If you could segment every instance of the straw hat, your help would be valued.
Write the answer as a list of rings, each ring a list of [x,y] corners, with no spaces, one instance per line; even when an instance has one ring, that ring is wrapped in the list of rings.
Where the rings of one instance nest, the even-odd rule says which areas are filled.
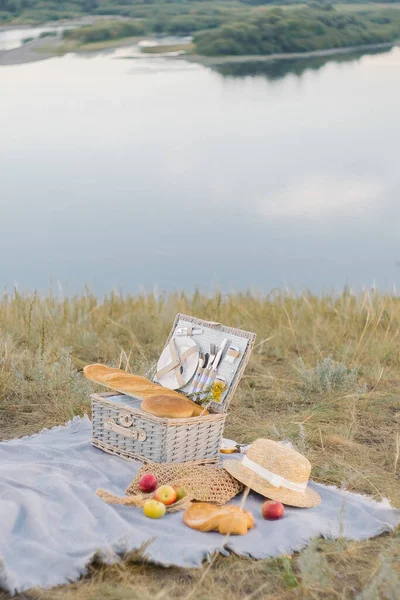
[[[249,448],[242,460],[225,460],[222,465],[233,477],[253,490],[266,497],[294,507],[313,507],[318,505],[321,501],[320,495],[307,486],[311,470],[311,464],[304,456],[284,444],[265,439],[257,439]]]

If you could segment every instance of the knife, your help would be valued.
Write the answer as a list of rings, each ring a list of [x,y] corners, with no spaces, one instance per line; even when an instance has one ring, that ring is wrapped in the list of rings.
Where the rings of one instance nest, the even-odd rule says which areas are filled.
[[[195,388],[194,391],[196,393],[200,392],[202,388],[202,380],[205,369],[206,370],[210,356],[208,352],[206,352],[204,356],[204,361],[200,370],[199,368],[200,373],[200,377],[199,377]]]
[[[209,374],[208,378],[204,387],[206,388],[210,387],[213,382],[215,378],[217,373],[218,367],[222,359],[223,354],[225,349],[229,342],[230,341],[226,338],[225,338],[222,343],[220,348],[211,366],[211,370]]]

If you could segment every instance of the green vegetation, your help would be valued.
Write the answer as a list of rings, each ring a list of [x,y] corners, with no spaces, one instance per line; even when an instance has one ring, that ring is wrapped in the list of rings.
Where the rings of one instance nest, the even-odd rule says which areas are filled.
[[[174,33],[178,31],[195,31],[216,26],[235,16],[240,20],[241,16],[252,9],[247,5],[242,3],[238,0],[175,0],[171,2],[164,0],[142,0],[138,2],[127,0],[59,0],[55,2],[51,0],[0,0],[0,22],[27,23],[37,24],[52,20],[82,17],[83,15],[104,16],[115,16],[134,19],[139,18],[150,19],[154,24],[155,31]]]
[[[235,10],[211,15],[206,10],[206,14],[165,18],[161,19],[158,11],[154,17],[112,20],[101,20],[91,25],[66,30],[63,35],[67,43],[66,48],[97,44],[106,44],[113,41],[160,33],[182,35],[193,33],[197,28],[201,30],[194,36],[194,44],[180,45],[171,49],[152,47],[144,51],[149,53],[177,49],[206,56],[220,56],[267,55],[277,53],[299,53],[333,48],[361,46],[391,42],[400,38],[400,11],[390,9],[354,12],[341,12],[326,4],[321,8],[300,7],[290,9],[274,8],[251,8],[240,11],[240,21],[232,20],[238,16]]]
[[[331,48],[347,47],[395,41],[400,38],[400,12],[388,10],[356,13],[341,13],[332,8],[320,10],[306,7],[287,11],[277,8],[258,13],[257,17],[251,17],[245,22],[226,24],[212,31],[202,32],[195,36],[194,41],[197,53],[205,55],[265,55],[279,53],[305,52]]]
[[[63,34],[64,39],[78,42],[81,44],[87,44],[136,36],[146,33],[146,28],[144,22],[131,20],[123,21],[99,22],[93,25],[78,28],[65,30]]]
[[[65,422],[76,414],[90,413],[89,393],[96,388],[80,373],[85,364],[99,361],[143,375],[158,358],[177,311],[255,331],[258,335],[251,360],[230,408],[226,428],[226,436],[247,443],[259,437],[291,441],[313,463],[313,480],[372,495],[376,500],[387,496],[395,506],[400,506],[400,406],[399,383],[400,359],[400,298],[377,294],[354,296],[347,291],[339,296],[316,297],[308,294],[298,297],[276,292],[265,297],[248,294],[204,296],[198,293],[189,298],[186,294],[96,297],[89,292],[73,298],[13,294],[0,296],[0,440],[24,435]],[[18,600],[112,600],[150,599],[236,600],[241,597],[256,600],[340,600],[398,598],[400,570],[400,530],[363,542],[318,540],[302,552],[289,557],[257,561],[234,557],[219,557],[200,569],[162,569],[145,563],[137,552],[118,565],[103,565],[98,561],[89,568],[89,575],[78,582],[49,590],[34,590],[13,597]],[[0,600],[10,598],[0,592]]]
[[[142,18],[151,20],[155,31],[170,33],[190,33],[215,27],[233,20],[237,22],[260,8],[277,5],[288,7],[299,5],[309,4],[320,7],[328,4],[330,0],[169,0],[12,0],[0,0],[0,23],[11,22],[17,24],[37,24],[55,20],[81,17],[85,15],[98,16],[116,16],[135,19]],[[366,4],[365,0],[358,4],[351,0],[350,4],[340,4],[351,11],[353,6],[361,10],[383,5],[377,5],[372,2]],[[396,5],[400,0],[387,0],[386,4]]]
[[[45,31],[41,33],[40,32],[39,38],[54,37],[58,36],[56,31]]]
[[[306,52],[324,49],[376,44],[394,41],[400,37],[400,11],[381,8],[374,4],[351,5],[340,4],[336,10],[327,0],[309,0],[306,7],[295,0],[290,4],[274,7],[274,2],[259,0],[140,0],[62,0],[56,3],[52,0],[0,0],[0,22],[34,23],[89,14],[96,17],[107,16],[91,25],[64,32],[67,47],[106,43],[115,40],[155,34],[178,35],[195,35],[194,46],[187,50],[204,56],[265,55],[276,53]]]

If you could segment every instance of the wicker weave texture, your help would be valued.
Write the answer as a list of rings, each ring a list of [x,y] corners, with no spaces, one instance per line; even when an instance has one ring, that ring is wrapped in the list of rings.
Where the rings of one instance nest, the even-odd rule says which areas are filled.
[[[140,493],[136,495],[131,495],[124,497],[120,497],[102,489],[96,490],[96,495],[103,499],[106,503],[143,508],[146,501],[152,498],[154,494],[146,494]],[[191,500],[189,496],[185,496],[185,497],[171,505],[166,506],[166,513],[172,513],[181,511],[187,509],[191,504]]]
[[[163,464],[161,465],[146,465],[140,469],[132,482],[127,489],[126,493],[135,497],[142,492],[138,486],[140,480],[143,475],[147,473],[152,473],[157,479],[158,486],[165,485],[171,485],[174,487],[182,487],[189,498],[197,501],[210,502],[221,505],[227,502],[243,490],[243,485],[230,476],[224,469],[210,466],[198,466],[178,464]]]
[[[126,407],[111,402],[106,394],[93,394],[92,402],[93,444],[109,453],[117,455],[130,460],[138,460],[145,463],[193,463],[204,464],[217,462],[225,419],[225,415],[209,415],[201,417],[193,417],[189,419],[163,419],[147,414],[140,410]],[[123,434],[107,429],[105,424],[110,421],[122,430]],[[134,439],[129,435],[133,431],[144,433],[145,439]],[[124,427],[122,418],[127,416],[132,424],[128,427]]]
[[[116,393],[92,394],[93,445],[107,452],[129,460],[140,461],[144,463],[190,463],[194,465],[204,465],[217,463],[227,409],[230,401],[247,364],[254,344],[255,334],[214,323],[201,320],[182,314],[177,314],[167,342],[171,339],[178,324],[185,325],[196,325],[207,331],[207,340],[211,339],[220,345],[223,337],[230,337],[235,341],[239,340],[243,350],[240,362],[234,367],[232,377],[228,383],[228,388],[221,404],[212,401],[210,408],[211,414],[183,419],[172,419],[160,418],[142,411],[139,402],[131,398],[126,400],[112,399]]]
[[[256,335],[257,334],[243,330],[225,326],[219,323],[211,322],[186,315],[178,313],[175,318],[174,322],[166,343],[166,346],[172,338],[177,327],[196,326],[204,329],[207,333],[207,340],[216,343],[219,347],[224,337],[230,338],[230,341],[239,345],[242,351],[242,355],[238,364],[232,366],[232,369],[228,368],[228,371],[232,370],[233,376],[227,375],[228,387],[221,403],[212,402],[208,409],[214,413],[227,412],[229,405],[250,358],[255,343]],[[190,382],[182,390],[185,394],[190,388]],[[223,372],[226,368],[222,362],[219,372]],[[196,340],[199,344],[203,336],[196,336]]]
[[[118,425],[121,412],[117,405],[114,409],[109,405],[93,399],[92,404],[92,416],[93,438],[110,447],[114,447],[119,451],[125,453],[127,457],[134,455],[138,457],[146,457],[147,461],[158,462],[163,462],[165,450],[166,429],[162,425],[150,420],[146,419],[143,412],[143,419],[131,413],[133,424],[129,429],[138,429],[145,430],[146,434],[146,441],[135,440],[131,438],[112,431],[106,430],[104,425],[107,420],[111,419]]]

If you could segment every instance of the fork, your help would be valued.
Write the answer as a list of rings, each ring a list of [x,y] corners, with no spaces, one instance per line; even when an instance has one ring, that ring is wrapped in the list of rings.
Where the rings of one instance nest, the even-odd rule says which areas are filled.
[[[204,366],[203,374],[197,387],[196,392],[199,392],[203,390],[204,386],[208,379],[209,374],[211,370],[214,360],[218,352],[218,349],[214,343],[210,343],[210,350],[209,357],[207,362]]]
[[[204,365],[209,355],[205,355],[201,352],[200,351],[199,361],[196,373],[193,379],[191,388],[190,389],[189,394],[191,394],[195,392],[198,384],[199,384],[202,374],[204,370]]]

